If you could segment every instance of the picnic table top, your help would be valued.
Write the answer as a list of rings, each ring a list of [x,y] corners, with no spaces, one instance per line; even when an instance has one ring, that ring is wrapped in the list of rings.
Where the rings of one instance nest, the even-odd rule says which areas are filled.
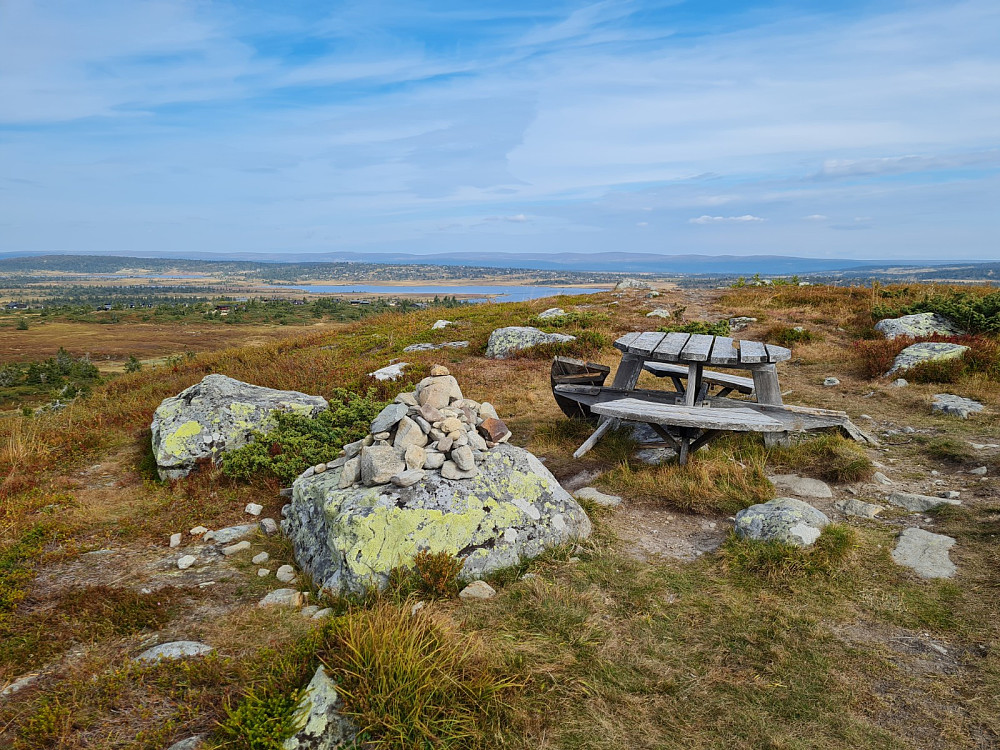
[[[615,341],[614,346],[624,353],[632,354],[649,360],[661,362],[699,363],[738,368],[747,365],[772,364],[790,359],[792,353],[788,348],[746,340],[735,340],[730,337],[699,334],[649,332],[636,332],[624,335]]]

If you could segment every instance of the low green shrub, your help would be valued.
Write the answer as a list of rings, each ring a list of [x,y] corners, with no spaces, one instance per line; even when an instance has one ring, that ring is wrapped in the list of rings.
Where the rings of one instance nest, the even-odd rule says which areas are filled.
[[[1000,334],[1000,291],[982,295],[978,295],[967,291],[955,290],[948,293],[937,293],[925,295],[923,299],[906,306],[877,305],[872,308],[873,320],[910,314],[931,312],[940,314],[970,333]]]
[[[711,323],[706,321],[698,321],[683,323],[669,323],[659,328],[658,330],[665,333],[678,332],[682,333],[727,336],[731,333],[728,322],[724,320],[715,323]]]
[[[344,389],[336,389],[329,399],[330,409],[313,418],[287,413],[275,413],[277,426],[268,433],[256,433],[254,442],[226,454],[223,459],[222,470],[227,476],[248,481],[263,477],[273,477],[285,482],[290,482],[309,466],[335,459],[344,444],[364,437],[368,432],[371,422],[386,405],[371,392],[363,396]]]
[[[768,343],[786,347],[791,347],[796,344],[809,342],[822,339],[820,335],[811,331],[805,329],[799,330],[793,327],[776,325],[769,328],[763,333],[763,339]]]
[[[220,732],[231,741],[226,746],[248,750],[281,750],[284,741],[300,729],[295,720],[295,712],[300,696],[300,691],[294,691],[289,694],[258,694],[251,689],[234,709],[225,705],[226,717],[220,725]]]

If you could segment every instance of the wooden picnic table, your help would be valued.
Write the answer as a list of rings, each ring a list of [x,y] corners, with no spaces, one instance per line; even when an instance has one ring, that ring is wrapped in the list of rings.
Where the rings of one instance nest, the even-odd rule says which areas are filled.
[[[689,453],[725,431],[758,431],[770,436],[784,431],[782,421],[749,409],[710,409],[710,402],[705,400],[705,367],[750,370],[757,403],[775,406],[783,404],[775,364],[790,359],[791,351],[786,348],[748,340],[737,341],[730,337],[683,333],[637,332],[620,337],[613,345],[622,352],[622,360],[608,393],[621,394],[616,399],[593,404],[590,409],[602,418],[595,432],[574,454],[577,458],[590,450],[607,430],[620,421],[647,422],[667,441],[677,448],[681,465],[686,463]],[[673,406],[645,398],[635,388],[643,369],[672,378],[680,393],[679,403]],[[726,393],[735,389],[747,394],[749,389],[734,377],[710,372],[709,379]],[[685,373],[683,367],[687,368],[684,386],[680,383]]]

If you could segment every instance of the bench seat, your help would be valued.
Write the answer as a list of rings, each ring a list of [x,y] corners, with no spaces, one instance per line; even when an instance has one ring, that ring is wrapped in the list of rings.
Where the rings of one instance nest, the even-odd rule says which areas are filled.
[[[709,431],[780,432],[786,429],[781,422],[752,409],[734,408],[716,408],[693,406],[671,405],[633,398],[623,398],[592,405],[592,412],[615,419],[678,427],[695,428]]]

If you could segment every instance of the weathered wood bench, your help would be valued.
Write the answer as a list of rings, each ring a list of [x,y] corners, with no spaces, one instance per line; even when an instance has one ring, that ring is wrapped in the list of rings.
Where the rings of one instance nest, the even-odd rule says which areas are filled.
[[[752,395],[754,391],[754,382],[752,378],[744,377],[715,371],[703,370],[701,375],[704,392],[698,394],[697,400],[704,400],[708,386],[716,386],[721,389],[717,396],[723,397],[734,391],[744,395]],[[642,368],[657,377],[670,377],[678,393],[683,394],[686,389],[681,379],[687,379],[689,372],[689,367],[674,364],[650,361],[645,361]]]
[[[604,433],[619,421],[643,422],[648,424],[667,442],[677,448],[680,465],[686,464],[689,452],[697,449],[725,431],[774,433],[783,431],[785,427],[781,422],[753,409],[730,408],[720,409],[698,406],[671,405],[649,400],[629,397],[592,404],[591,411],[607,418],[574,454],[574,458],[579,458],[592,448]],[[668,431],[667,427],[676,428],[676,435]]]

